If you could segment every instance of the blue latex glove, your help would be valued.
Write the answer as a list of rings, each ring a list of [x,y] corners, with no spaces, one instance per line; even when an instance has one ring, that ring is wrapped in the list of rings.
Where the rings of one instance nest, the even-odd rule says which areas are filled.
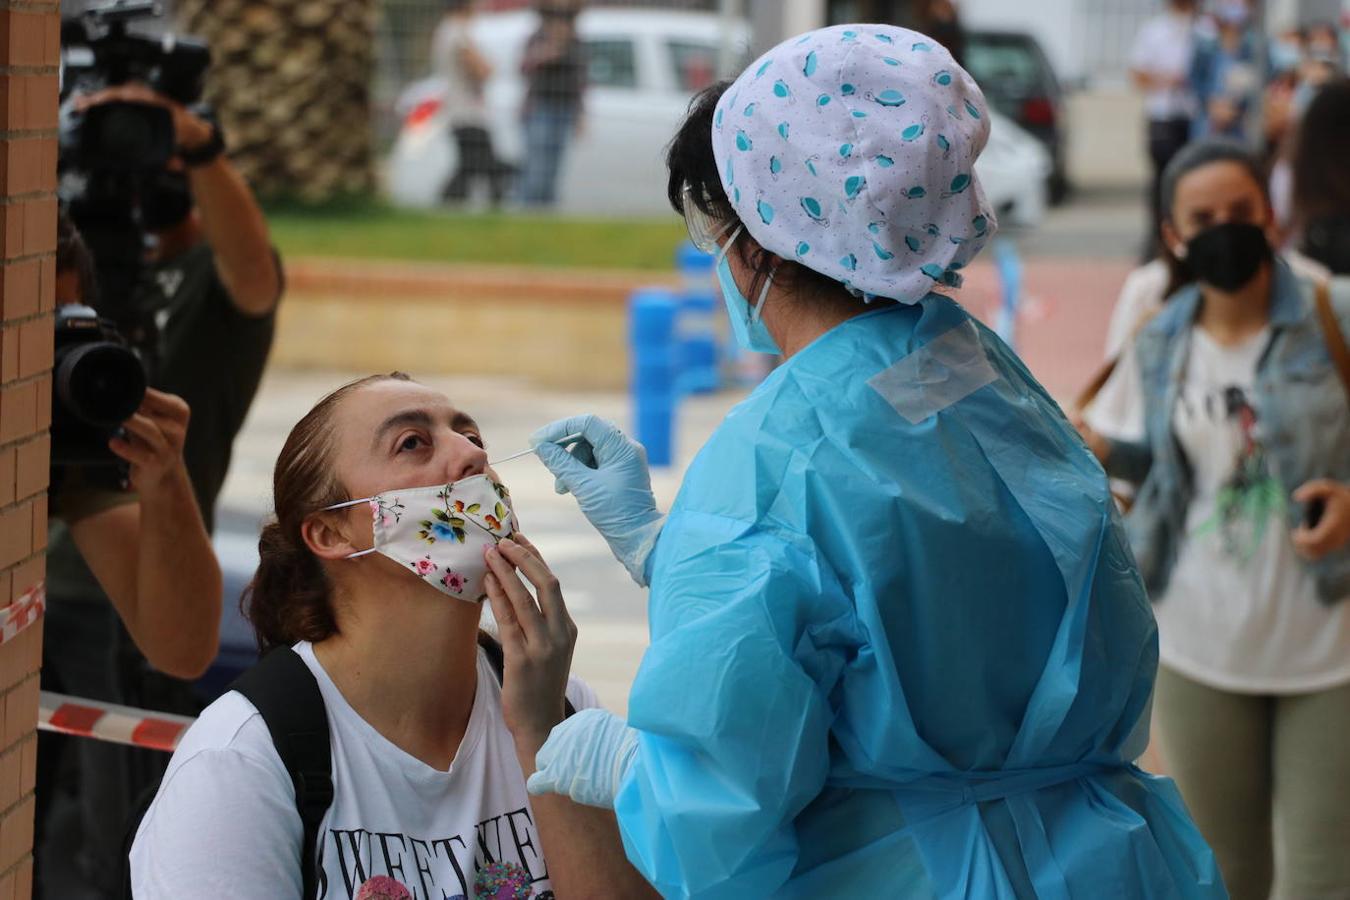
[[[574,494],[583,514],[608,543],[612,551],[638,584],[645,587],[647,562],[664,522],[664,516],[658,511],[652,490],[645,449],[610,423],[591,414],[554,422],[534,434],[531,443],[540,459],[556,478],[557,492]],[[567,450],[557,442],[573,434],[583,435]]]
[[[565,795],[579,804],[613,809],[621,781],[631,765],[637,750],[637,732],[616,716],[602,709],[592,708],[580,711],[556,726],[536,756],[537,771],[527,781],[527,791],[533,795],[553,793]]]

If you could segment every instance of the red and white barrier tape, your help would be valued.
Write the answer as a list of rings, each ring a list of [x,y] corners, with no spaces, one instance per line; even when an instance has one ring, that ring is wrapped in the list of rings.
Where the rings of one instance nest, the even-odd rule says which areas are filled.
[[[43,691],[40,695],[38,728],[43,730],[132,746],[171,752],[175,750],[184,732],[195,720],[191,717],[143,710],[110,704]]]
[[[28,589],[21,597],[8,607],[0,610],[0,645],[6,644],[42,617],[45,609],[45,582],[41,582]]]

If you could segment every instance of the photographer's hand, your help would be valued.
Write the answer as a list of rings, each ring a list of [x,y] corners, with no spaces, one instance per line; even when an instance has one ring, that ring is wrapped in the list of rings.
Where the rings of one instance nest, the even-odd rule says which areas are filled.
[[[244,178],[223,153],[208,163],[186,168],[199,217],[200,227],[215,256],[217,272],[238,311],[250,316],[264,316],[274,310],[280,298],[283,281],[277,259],[272,247],[265,218]],[[204,149],[214,137],[212,125],[183,105],[143,84],[130,83],[101,91],[78,100],[75,108],[82,111],[97,105],[115,102],[138,103],[166,108],[172,113],[177,148],[190,152]],[[185,166],[180,159],[170,166]]]
[[[223,577],[193,491],[183,456],[189,418],[188,404],[177,397],[149,389],[140,408],[125,425],[126,433],[109,443],[113,452],[131,465],[130,479],[140,502],[120,505],[69,523],[77,548],[113,604],[137,646],[156,669],[179,678],[197,678],[217,655]]]
[[[189,407],[181,398],[148,388],[142,406],[124,425],[125,433],[112,439],[109,446],[116,455],[130,464],[130,483],[133,490],[142,495],[152,493],[162,487],[166,479],[175,474],[175,470],[183,467],[183,452],[190,415]]]
[[[111,103],[135,103],[165,108],[172,114],[175,134],[175,143],[178,148],[191,151],[205,147],[212,139],[212,126],[185,106],[141,83],[128,83],[100,91],[76,100],[76,110],[85,111],[95,106]]]

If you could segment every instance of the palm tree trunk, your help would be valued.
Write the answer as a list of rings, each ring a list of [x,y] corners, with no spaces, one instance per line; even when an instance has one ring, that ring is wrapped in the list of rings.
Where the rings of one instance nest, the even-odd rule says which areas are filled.
[[[371,127],[371,92],[377,0],[175,0],[175,9],[181,30],[209,41],[214,56],[205,99],[214,106],[226,135],[232,158],[261,197],[295,197],[313,203],[339,196],[370,193],[375,187]]]

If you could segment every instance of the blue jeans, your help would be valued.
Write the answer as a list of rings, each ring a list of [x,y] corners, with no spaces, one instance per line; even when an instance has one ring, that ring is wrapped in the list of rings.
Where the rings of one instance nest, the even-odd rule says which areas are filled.
[[[553,206],[557,199],[557,182],[563,157],[577,120],[577,108],[569,104],[533,102],[526,112],[524,121],[526,153],[523,163],[522,200],[526,206]]]

